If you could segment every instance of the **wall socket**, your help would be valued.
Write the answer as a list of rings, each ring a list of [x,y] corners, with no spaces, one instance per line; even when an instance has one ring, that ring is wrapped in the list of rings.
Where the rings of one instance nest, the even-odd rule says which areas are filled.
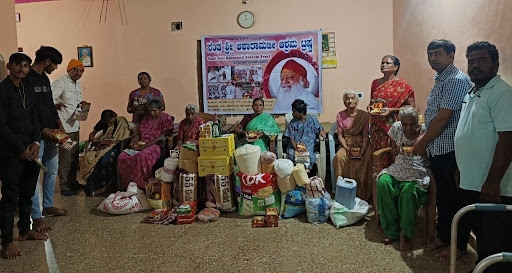
[[[181,31],[183,28],[182,22],[180,21],[178,22],[172,22],[171,25],[171,31]]]
[[[356,92],[357,95],[359,99],[360,100],[364,99],[364,93],[362,92]]]

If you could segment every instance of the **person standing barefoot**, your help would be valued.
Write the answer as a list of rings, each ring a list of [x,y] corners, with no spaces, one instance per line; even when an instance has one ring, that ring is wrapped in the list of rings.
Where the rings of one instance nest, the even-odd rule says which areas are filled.
[[[10,72],[8,77],[0,83],[0,140],[0,180],[2,180],[1,191],[3,195],[0,201],[0,235],[2,248],[0,254],[3,258],[12,259],[19,257],[21,253],[14,244],[13,232],[15,211],[19,208],[19,219],[18,224],[20,240],[47,240],[47,235],[30,229],[31,222],[30,217],[32,203],[31,199],[34,194],[39,172],[39,167],[35,161],[38,157],[41,138],[38,117],[35,106],[32,87],[23,80],[29,72],[32,60],[26,55],[22,53],[15,53],[10,56],[7,68]]]

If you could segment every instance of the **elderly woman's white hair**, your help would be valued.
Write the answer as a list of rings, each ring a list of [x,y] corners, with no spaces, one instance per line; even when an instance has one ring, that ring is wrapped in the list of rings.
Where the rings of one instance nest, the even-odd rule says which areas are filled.
[[[197,113],[199,112],[198,109],[198,107],[194,104],[188,104],[185,109],[185,110],[189,109],[193,110]]]
[[[356,91],[352,90],[348,90],[344,92],[343,95],[343,101],[345,101],[347,95],[349,94],[353,94],[355,98],[356,101],[359,101],[359,97]]]
[[[416,120],[414,121],[419,121],[418,110],[417,108],[410,106],[404,106],[399,109],[399,118],[401,118],[407,116],[413,117]]]

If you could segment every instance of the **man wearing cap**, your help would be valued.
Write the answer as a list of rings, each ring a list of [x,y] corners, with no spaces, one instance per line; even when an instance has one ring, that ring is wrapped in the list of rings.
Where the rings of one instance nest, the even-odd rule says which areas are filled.
[[[44,173],[42,183],[36,185],[36,190],[32,200],[32,208],[31,215],[33,222],[33,229],[39,232],[47,232],[52,229],[44,222],[43,215],[47,216],[54,215],[66,215],[69,211],[54,206],[54,192],[58,167],[58,147],[53,144],[52,137],[52,133],[61,129],[61,124],[53,99],[50,81],[47,75],[52,73],[62,61],[62,55],[57,49],[47,46],[41,46],[35,53],[36,57],[26,78],[27,83],[33,87],[34,99],[36,102],[36,108],[39,119],[40,129],[42,138],[41,145],[39,152],[39,158],[48,170]],[[43,194],[43,209],[41,210],[39,193],[41,185]]]
[[[84,71],[84,67],[83,63],[75,59],[71,59],[67,67],[67,74],[58,79],[52,83],[53,99],[64,130],[69,136],[72,141],[79,141],[79,131],[80,123],[75,117],[76,110],[87,102],[82,101],[81,84],[79,80],[82,76]],[[62,194],[66,196],[71,196],[75,194],[74,190],[77,186],[76,179],[76,174],[78,169],[79,153],[78,145],[76,145],[70,150],[59,148],[59,165],[58,172],[60,189]]]
[[[3,195],[0,201],[0,225],[1,249],[0,253],[3,258],[13,259],[22,255],[14,244],[14,237],[13,232],[16,209],[19,209],[19,219],[18,223],[19,233],[19,240],[44,240],[48,238],[46,234],[31,230],[30,223],[31,207],[32,203],[31,199],[34,194],[39,173],[39,168],[34,160],[38,157],[41,137],[40,128],[32,87],[23,80],[29,74],[31,59],[23,53],[15,53],[10,56],[7,68],[10,72],[6,79],[0,83],[0,178],[2,182],[1,190]]]
[[[283,65],[280,76],[281,83],[277,94],[276,103],[273,110],[274,112],[285,113],[289,113],[292,111],[291,106],[292,102],[297,99],[301,99],[306,102],[309,111],[319,111],[319,104],[315,96],[310,93],[308,89],[310,84],[307,78],[307,72],[306,68],[291,58]]]

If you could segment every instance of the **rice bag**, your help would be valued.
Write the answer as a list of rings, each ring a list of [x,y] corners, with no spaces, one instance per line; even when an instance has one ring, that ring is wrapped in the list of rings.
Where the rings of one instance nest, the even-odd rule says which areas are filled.
[[[294,167],[293,168],[292,173],[294,177],[296,184],[301,187],[309,183],[309,178],[307,173],[303,164],[298,164]]]
[[[283,178],[282,178],[278,176],[277,178],[277,182],[279,189],[281,192],[282,193],[286,193],[295,189],[296,185],[296,183],[293,177],[293,175],[290,175]]]
[[[254,175],[248,175],[240,172],[236,175],[241,179],[241,197],[239,209],[239,214],[248,216],[259,215],[265,215],[266,208],[270,207],[279,208],[280,204],[280,193],[273,175],[261,173]]]
[[[291,160],[287,159],[277,159],[276,161],[275,159],[274,166],[275,172],[278,176],[282,178],[290,175],[292,172],[294,165],[294,164]]]
[[[291,218],[301,214],[306,211],[305,204],[305,199],[304,195],[305,193],[305,189],[301,187],[295,187],[297,188],[286,193],[282,193],[281,204],[281,209],[280,216],[282,219]]]

